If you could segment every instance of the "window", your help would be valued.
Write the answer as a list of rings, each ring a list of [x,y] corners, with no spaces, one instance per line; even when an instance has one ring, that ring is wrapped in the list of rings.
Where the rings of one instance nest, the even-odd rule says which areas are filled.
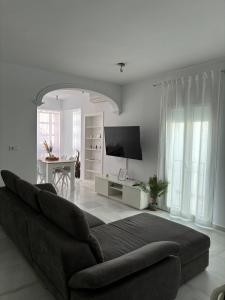
[[[81,152],[81,110],[79,109],[73,111],[73,153],[77,154],[77,151]]]
[[[209,141],[210,131],[209,114],[207,110],[204,111],[204,116],[202,119],[202,110],[196,107],[191,113],[191,118],[187,121],[183,110],[175,110],[172,112],[172,116],[169,122],[167,122],[167,139],[168,151],[166,157],[166,161],[167,177],[169,182],[167,198],[167,206],[178,212],[182,209],[182,211],[188,211],[192,216],[204,214],[205,208],[204,209],[207,187],[207,178],[210,162],[209,157],[210,139]],[[185,205],[188,207],[183,208]]]
[[[38,158],[42,158],[46,156],[47,154],[45,149],[44,148],[43,144],[46,139],[47,143],[52,145],[53,147],[53,154],[57,156],[61,155],[60,154],[60,112],[56,111],[38,110],[37,113],[37,156]]]

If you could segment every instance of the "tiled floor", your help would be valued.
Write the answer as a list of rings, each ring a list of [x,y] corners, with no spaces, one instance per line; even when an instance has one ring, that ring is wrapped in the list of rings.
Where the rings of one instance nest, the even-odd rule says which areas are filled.
[[[20,254],[14,245],[5,234],[0,226],[0,300],[53,300],[53,298],[44,287],[30,266]],[[225,283],[225,232],[214,230],[208,230],[176,220],[181,223],[185,224],[205,233],[210,236],[211,240],[210,257],[210,264],[206,271],[196,277],[180,288],[176,300],[208,300],[211,293],[214,288]],[[76,183],[76,191],[69,198],[83,209],[97,216],[106,222],[111,222],[141,212],[95,194],[91,187],[83,184]],[[166,212],[152,212],[164,218],[170,218]]]

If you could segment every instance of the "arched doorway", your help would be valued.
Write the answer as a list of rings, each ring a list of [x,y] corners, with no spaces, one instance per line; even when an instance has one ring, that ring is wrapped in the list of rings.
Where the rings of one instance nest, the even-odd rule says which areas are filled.
[[[36,97],[34,101],[37,106],[39,106],[42,104],[43,98],[45,95],[53,91],[65,89],[71,89],[89,92],[92,97],[97,99],[98,98],[104,99],[105,102],[108,102],[111,107],[112,112],[118,114],[122,113],[121,112],[121,103],[111,98],[106,95],[93,90],[83,88],[79,88],[73,84],[67,83],[65,84],[57,84],[49,86],[46,87],[39,92]]]
[[[94,159],[86,159],[86,153],[84,131],[83,125],[84,123],[84,115],[98,113],[102,110],[98,107],[103,104],[108,106],[112,112],[119,113],[119,107],[116,102],[104,95],[92,91],[72,88],[71,85],[61,85],[59,86],[53,86],[43,89],[38,95],[36,99],[37,109],[37,145],[38,177],[38,182],[51,182],[57,185],[57,181],[51,180],[48,174],[46,174],[46,162],[40,165],[40,161],[45,160],[46,151],[43,147],[43,142],[46,141],[48,145],[53,149],[52,154],[62,160],[68,160],[75,159],[75,164],[81,166],[79,173],[76,169],[76,174],[81,173],[81,178],[84,179],[86,170],[84,171],[85,164],[92,165],[88,170],[90,173],[95,171],[91,169]],[[102,161],[101,160],[98,156],[98,161]],[[95,147],[97,147],[97,141],[96,143]],[[68,179],[69,175],[65,178]],[[90,178],[94,178],[92,175]],[[58,179],[61,183],[60,178]]]

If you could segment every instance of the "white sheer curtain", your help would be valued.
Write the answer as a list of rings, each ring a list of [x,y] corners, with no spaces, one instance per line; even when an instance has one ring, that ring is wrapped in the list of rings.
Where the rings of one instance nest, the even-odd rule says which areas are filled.
[[[212,214],[214,197],[215,175],[217,156],[218,118],[219,112],[219,93],[221,76],[219,72],[210,71],[205,73],[168,81],[163,83],[163,92],[161,110],[161,123],[160,136],[159,159],[159,176],[168,180],[169,182],[168,192],[165,201],[165,205],[170,211],[171,215],[184,218],[205,226],[210,226],[212,221]]]
[[[77,151],[81,152],[81,109],[77,109],[73,111],[73,153],[76,154],[77,154]]]

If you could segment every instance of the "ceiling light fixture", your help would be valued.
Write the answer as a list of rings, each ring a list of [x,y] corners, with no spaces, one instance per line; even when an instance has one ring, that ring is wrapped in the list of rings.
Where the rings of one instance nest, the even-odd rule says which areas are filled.
[[[115,64],[120,67],[120,72],[123,72],[126,65],[126,63],[122,62],[118,62],[120,63]]]

